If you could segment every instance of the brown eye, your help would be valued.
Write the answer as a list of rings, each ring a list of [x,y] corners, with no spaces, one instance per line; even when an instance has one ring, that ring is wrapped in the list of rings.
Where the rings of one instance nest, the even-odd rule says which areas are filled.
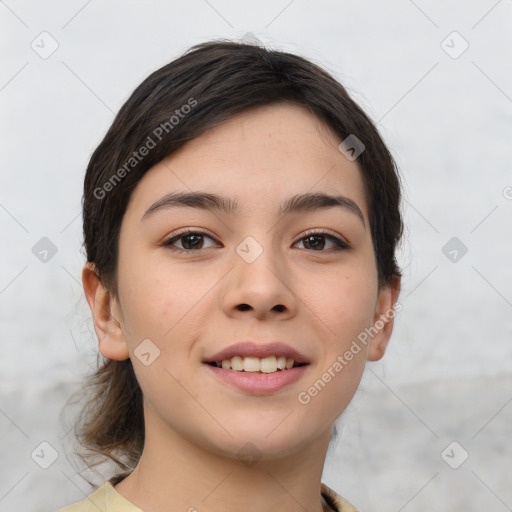
[[[306,248],[313,249],[323,249],[325,246],[326,240],[325,242],[325,237],[320,235],[311,235],[303,239],[304,244]]]
[[[168,247],[173,250],[183,251],[187,251],[189,252],[206,248],[205,245],[205,239],[213,240],[214,239],[202,232],[197,232],[187,231],[187,232],[176,235],[171,238],[163,243],[164,246]],[[174,245],[178,243],[178,246]]]
[[[321,233],[310,233],[298,241],[304,243],[304,248],[318,252],[328,252],[324,250],[327,244],[328,246],[330,240],[331,246],[326,249],[331,249],[335,251],[340,250],[349,249],[349,245],[340,238],[336,236],[325,233],[319,232]]]

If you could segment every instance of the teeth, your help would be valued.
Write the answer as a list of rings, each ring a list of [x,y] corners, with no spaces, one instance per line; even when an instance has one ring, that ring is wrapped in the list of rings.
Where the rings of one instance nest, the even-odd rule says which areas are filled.
[[[277,360],[275,356],[271,356],[271,357],[262,358],[261,360],[260,367],[260,371],[264,373],[272,373],[277,371]]]
[[[294,366],[294,360],[290,358],[288,359],[284,356],[271,356],[263,358],[234,356],[232,359],[224,359],[220,364],[216,363],[217,367],[221,367],[224,369],[231,369],[236,371],[273,373],[279,370],[290,369]]]
[[[231,360],[227,360],[223,361],[223,365],[224,367],[224,362],[226,361],[228,365],[228,369],[230,369],[229,366],[234,370],[238,371],[242,371],[244,368],[244,362],[243,358],[239,356],[234,356]]]
[[[245,357],[243,361],[243,370],[246,372],[257,372],[261,370],[261,368],[260,359],[255,357]]]

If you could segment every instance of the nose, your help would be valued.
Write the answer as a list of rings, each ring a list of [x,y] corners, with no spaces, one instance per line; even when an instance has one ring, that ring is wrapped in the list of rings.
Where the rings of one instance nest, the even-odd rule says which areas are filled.
[[[292,288],[293,284],[293,278],[283,258],[279,258],[269,249],[265,249],[254,261],[247,260],[236,251],[233,256],[232,269],[226,277],[226,289],[222,299],[224,312],[229,316],[236,317],[245,317],[250,316],[260,320],[267,319],[273,319],[284,320],[293,317],[297,312],[298,299]]]

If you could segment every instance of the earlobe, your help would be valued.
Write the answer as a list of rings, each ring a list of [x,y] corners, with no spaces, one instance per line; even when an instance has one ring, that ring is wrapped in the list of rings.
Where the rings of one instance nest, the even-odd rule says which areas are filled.
[[[129,358],[129,352],[122,328],[119,322],[115,317],[114,310],[115,299],[102,283],[95,267],[93,263],[87,262],[84,266],[82,273],[82,281],[86,298],[92,313],[95,331],[98,338],[99,349],[103,356],[109,359],[120,360],[124,360]]]
[[[370,361],[376,361],[381,359],[384,355],[393,330],[394,318],[395,314],[401,309],[401,305],[397,303],[400,290],[401,279],[397,277],[392,283],[381,288],[379,292],[372,328],[369,328],[373,335],[371,338],[367,359]]]

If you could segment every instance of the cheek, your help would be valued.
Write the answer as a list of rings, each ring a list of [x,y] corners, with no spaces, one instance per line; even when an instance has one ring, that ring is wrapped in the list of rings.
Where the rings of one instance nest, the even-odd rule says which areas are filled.
[[[323,349],[317,366],[297,396],[298,407],[302,414],[306,423],[311,425],[316,422],[315,418],[321,418],[326,422],[333,421],[342,413],[354,396],[363,374],[367,358],[367,346],[359,341],[358,337],[370,324],[374,305],[372,288],[363,286],[362,282],[345,278],[339,281],[332,281],[322,300],[322,305],[315,312],[321,320],[317,325],[323,329],[322,338]]]
[[[309,298],[306,302],[322,321],[331,341],[326,348],[331,352],[335,348],[341,351],[345,344],[351,342],[361,331],[370,326],[373,318],[377,295],[377,284],[376,273],[371,272],[371,267],[360,265],[345,268],[328,274],[324,276],[316,276],[309,279],[302,293],[309,289],[308,295],[303,296]]]
[[[298,402],[314,416],[335,419],[343,410],[351,400],[358,386],[365,367],[367,356],[367,346],[358,338],[372,322],[377,294],[377,285],[376,274],[370,271],[371,267],[354,265],[329,274],[324,278],[310,279],[309,290],[317,290],[307,303],[318,320],[317,324],[323,347],[322,355],[317,368],[298,398]]]
[[[135,252],[119,260],[119,285],[120,295],[124,298],[123,305],[123,316],[128,337],[133,343],[139,339],[150,338],[157,340],[159,345],[165,341],[200,301],[209,285],[209,279],[205,275],[201,279],[182,271],[178,265],[169,264],[165,259],[152,260]]]

